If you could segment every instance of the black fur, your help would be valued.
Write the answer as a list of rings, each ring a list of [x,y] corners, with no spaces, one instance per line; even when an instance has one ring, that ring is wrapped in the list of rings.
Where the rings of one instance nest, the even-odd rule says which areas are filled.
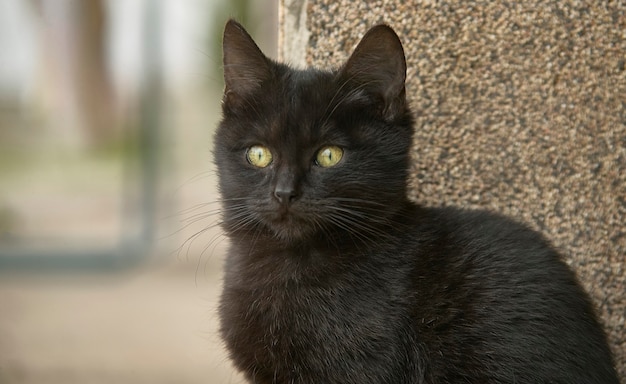
[[[345,65],[337,71],[295,70],[267,59],[240,25],[232,21],[226,25],[224,37],[225,91],[222,120],[215,138],[215,155],[223,204],[223,227],[231,240],[220,307],[222,335],[235,365],[254,383],[618,383],[610,352],[589,300],[572,273],[542,236],[508,219],[487,212],[426,208],[413,204],[406,197],[406,185],[413,126],[404,93],[405,67],[404,54],[398,36],[387,26],[376,26],[368,32]],[[335,167],[323,168],[315,163],[317,151],[328,144],[343,148],[343,157]],[[246,160],[246,151],[255,144],[269,148],[274,159],[266,168],[255,167]],[[277,199],[276,190],[287,191],[290,199]]]

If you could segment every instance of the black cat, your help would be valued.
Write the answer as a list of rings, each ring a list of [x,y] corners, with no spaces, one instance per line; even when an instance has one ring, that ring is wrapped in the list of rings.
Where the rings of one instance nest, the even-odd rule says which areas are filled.
[[[253,383],[618,383],[605,337],[588,299],[575,277],[544,238],[524,226],[491,213],[422,207],[407,200],[406,193],[413,125],[405,97],[405,60],[402,45],[393,30],[385,25],[374,27],[365,35],[346,64],[337,71],[297,70],[266,58],[240,24],[230,21],[226,26],[223,41],[225,86],[222,121],[215,136],[215,154],[223,207],[223,227],[230,241],[220,308],[222,337],[237,368]]]

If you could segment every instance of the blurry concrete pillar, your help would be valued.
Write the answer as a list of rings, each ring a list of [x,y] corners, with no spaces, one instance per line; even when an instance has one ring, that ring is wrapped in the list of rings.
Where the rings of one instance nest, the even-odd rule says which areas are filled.
[[[281,0],[280,56],[286,61],[298,66],[311,65],[326,68],[340,65],[367,29],[376,24],[387,23],[396,30],[404,44],[408,65],[407,91],[416,119],[411,197],[426,205],[455,205],[496,210],[525,222],[542,232],[560,249],[594,299],[608,332],[622,378],[626,382],[626,47],[626,2],[541,1],[511,2],[486,1],[446,2],[419,0],[358,1],[354,0]]]
[[[62,142],[71,143],[87,143],[91,145],[100,145],[119,135],[117,108],[106,60],[107,50],[107,17],[106,8],[103,0],[84,1],[78,2],[63,0],[52,2],[33,0],[32,2],[41,19],[40,30],[45,52],[40,65],[43,77],[42,96],[42,103],[46,112],[52,116],[51,120],[56,119],[52,125],[58,132]]]
[[[107,15],[104,0],[92,0],[73,3],[77,8],[76,16],[78,45],[74,55],[76,75],[78,79],[76,83],[77,101],[83,117],[84,129],[88,131],[89,139],[92,143],[105,143],[115,137],[119,132],[117,125],[115,101],[106,59],[107,51],[106,43]]]
[[[307,20],[306,6],[307,0],[280,0],[279,17],[280,27],[278,52],[280,60],[291,64],[298,67],[304,67],[306,64],[306,52],[309,41],[310,33],[307,28],[306,20]]]

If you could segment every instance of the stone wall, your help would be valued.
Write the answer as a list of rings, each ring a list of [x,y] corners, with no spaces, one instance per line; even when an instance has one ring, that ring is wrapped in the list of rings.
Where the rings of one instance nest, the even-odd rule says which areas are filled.
[[[626,1],[585,2],[581,1],[430,1],[426,0],[366,1],[336,0],[281,0],[281,56],[295,65],[310,65],[326,68],[342,64],[368,27],[385,22],[396,30],[404,44],[408,65],[407,91],[416,117],[412,187],[412,197],[425,205],[454,205],[495,210],[524,221],[545,234],[562,252],[594,299],[608,333],[622,379],[626,384],[626,69]]]

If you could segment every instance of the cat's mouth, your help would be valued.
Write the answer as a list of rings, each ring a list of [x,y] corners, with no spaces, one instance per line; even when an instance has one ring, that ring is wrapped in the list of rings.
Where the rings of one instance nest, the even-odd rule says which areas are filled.
[[[280,208],[267,215],[266,224],[276,237],[284,241],[291,242],[304,239],[312,235],[315,231],[315,227],[311,225],[311,219],[303,213],[293,209],[285,208]]]

